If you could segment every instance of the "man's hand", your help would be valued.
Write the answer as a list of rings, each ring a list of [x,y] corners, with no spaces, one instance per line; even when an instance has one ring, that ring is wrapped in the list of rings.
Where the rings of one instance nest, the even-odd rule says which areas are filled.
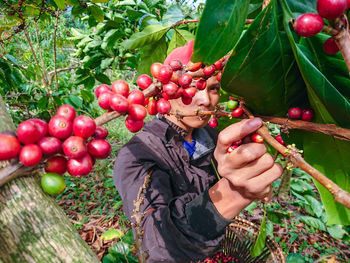
[[[258,118],[247,120],[243,120],[240,122],[229,126],[220,133],[218,139],[217,146],[214,153],[214,156],[218,163],[218,174],[230,182],[232,191],[237,191],[243,199],[252,201],[257,200],[261,200],[266,201],[272,197],[272,183],[282,175],[282,167],[278,164],[274,162],[272,156],[267,153],[266,146],[262,143],[253,143],[251,142],[241,145],[230,153],[227,150],[230,145],[234,142],[243,139],[250,134],[255,132],[262,125],[262,121]]]

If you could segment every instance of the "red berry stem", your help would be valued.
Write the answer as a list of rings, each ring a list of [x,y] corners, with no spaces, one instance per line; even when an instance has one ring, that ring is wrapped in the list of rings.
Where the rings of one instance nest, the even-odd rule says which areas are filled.
[[[299,150],[295,147],[286,147],[281,144],[273,137],[271,135],[266,124],[263,124],[263,126],[257,130],[257,133],[263,137],[265,141],[269,144],[284,156],[286,156],[295,167],[299,167],[310,175],[316,180],[324,186],[329,192],[333,194],[335,200],[350,209],[350,193],[344,190],[324,175],[319,171],[306,162],[302,156],[300,155]],[[253,116],[248,109],[241,104],[245,113],[248,117],[250,119],[254,118],[254,114]]]

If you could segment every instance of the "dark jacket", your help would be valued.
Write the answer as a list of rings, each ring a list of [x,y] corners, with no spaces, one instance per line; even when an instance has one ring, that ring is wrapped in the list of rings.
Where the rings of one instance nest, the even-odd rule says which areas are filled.
[[[151,180],[146,190],[143,211],[151,211],[145,214],[144,223],[143,249],[149,253],[148,262],[185,262],[202,259],[216,252],[224,233],[224,229],[231,221],[224,218],[219,214],[209,197],[207,190],[218,181],[211,162],[215,161],[213,157],[218,132],[208,126],[194,131],[193,137],[197,139],[196,151],[192,158],[182,144],[186,132],[182,129],[163,117],[154,119],[146,124],[142,132],[136,135],[121,149],[116,160],[114,171],[114,178],[116,187],[123,200],[124,211],[129,219],[133,221],[132,217],[134,206],[134,201],[146,175],[152,170]]]

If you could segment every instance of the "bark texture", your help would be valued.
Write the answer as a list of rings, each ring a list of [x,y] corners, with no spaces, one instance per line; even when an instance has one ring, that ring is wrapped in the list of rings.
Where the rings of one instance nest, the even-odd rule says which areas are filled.
[[[44,193],[40,185],[40,176],[33,172],[11,181],[0,188],[0,263],[7,263],[26,262],[35,263],[78,262],[85,263],[100,262],[97,257],[80,237],[76,230],[62,210],[56,203],[53,198]],[[14,130],[14,126],[1,97],[0,98],[0,132],[7,130]]]

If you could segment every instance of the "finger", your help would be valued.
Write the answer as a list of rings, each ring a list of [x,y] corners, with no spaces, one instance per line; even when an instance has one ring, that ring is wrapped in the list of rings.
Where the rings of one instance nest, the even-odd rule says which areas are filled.
[[[262,200],[263,203],[268,203],[272,200],[273,196],[273,189],[271,185],[269,193],[266,197],[265,196]]]
[[[262,187],[262,189],[266,187],[266,185],[270,185],[282,175],[283,169],[281,165],[277,163],[273,163],[275,164],[269,169],[263,173],[249,180],[249,184],[260,186]]]
[[[229,146],[234,142],[239,140],[254,132],[259,128],[260,128],[262,124],[262,120],[259,118],[255,118],[251,119],[246,119],[239,122],[231,125],[226,128],[222,131],[220,133],[218,138],[217,149],[220,153],[224,154]]]
[[[241,145],[232,152],[228,154],[227,155],[226,157],[228,162],[230,162],[231,166],[234,168],[240,168],[251,162],[252,162],[261,157],[266,153],[267,149],[265,145],[264,144],[252,143],[247,143],[249,144],[245,144]]]
[[[240,178],[244,178],[245,180],[249,180],[264,173],[266,171],[270,169],[271,169],[274,164],[273,158],[272,158],[270,154],[264,153],[261,157],[247,164],[242,164],[242,168],[240,168],[239,172],[239,176]]]

